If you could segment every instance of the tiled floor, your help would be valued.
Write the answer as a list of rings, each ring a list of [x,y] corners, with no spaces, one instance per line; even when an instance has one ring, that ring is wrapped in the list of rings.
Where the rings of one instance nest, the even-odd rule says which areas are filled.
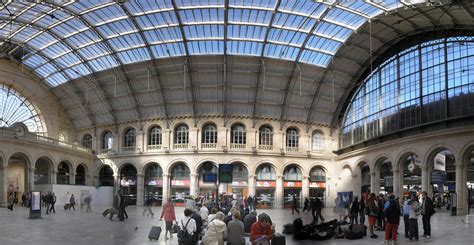
[[[29,220],[27,208],[16,207],[13,212],[4,208],[0,208],[0,245],[21,244],[47,245],[60,244],[85,244],[89,245],[124,244],[177,244],[176,237],[167,241],[163,240],[163,232],[159,242],[148,241],[147,236],[150,226],[158,224],[158,218],[151,219],[142,215],[142,207],[127,207],[129,219],[122,223],[117,220],[111,221],[100,214],[106,208],[102,206],[93,206],[93,213],[86,213],[85,210],[67,211],[58,208],[57,213],[48,215],[43,214],[43,218],[38,220]],[[428,240],[423,238],[416,242],[409,242],[402,238],[397,244],[446,244],[453,245],[474,243],[474,216],[451,216],[446,213],[437,212],[432,219],[432,238]],[[325,241],[294,241],[291,236],[287,236],[286,244],[383,244],[382,232],[378,232],[380,238],[376,239],[365,238],[360,240],[332,239]],[[276,224],[277,232],[281,232],[283,224],[290,223],[297,216],[292,216],[289,210],[258,210],[259,213],[264,212],[268,213]],[[324,213],[327,220],[335,217],[331,209],[325,209]],[[177,208],[177,216],[179,220],[183,217],[183,208]],[[302,215],[305,223],[311,219],[309,212]],[[155,216],[159,215],[161,208],[155,207]],[[421,221],[420,219],[420,231],[422,235]],[[403,234],[401,227],[399,234]]]

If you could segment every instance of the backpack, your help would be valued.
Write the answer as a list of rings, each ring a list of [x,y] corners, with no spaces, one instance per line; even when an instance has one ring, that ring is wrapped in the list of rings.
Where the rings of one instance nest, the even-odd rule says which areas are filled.
[[[181,222],[183,226],[183,229],[180,230],[177,235],[178,239],[178,243],[181,244],[185,245],[192,244],[194,239],[192,235],[188,233],[186,228],[187,228],[188,223],[190,222],[191,218],[187,221],[186,225],[183,225],[183,222],[182,220]]]
[[[365,208],[365,215],[369,215],[370,213],[370,209],[369,205],[366,205]]]

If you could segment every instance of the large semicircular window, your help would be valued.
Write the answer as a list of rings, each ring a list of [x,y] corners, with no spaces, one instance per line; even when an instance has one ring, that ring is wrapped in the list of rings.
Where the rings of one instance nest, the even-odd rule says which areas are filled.
[[[33,132],[40,135],[44,134],[44,129],[42,125],[41,121],[36,111],[30,102],[23,96],[17,91],[11,87],[7,85],[0,83],[0,127],[10,127],[15,123],[20,122],[24,124],[28,127],[28,132]]]
[[[345,115],[343,123],[341,146],[344,147],[387,134],[434,122],[474,115],[474,55],[474,37],[470,36],[445,37],[444,38],[423,42],[399,52],[374,69],[352,98]]]

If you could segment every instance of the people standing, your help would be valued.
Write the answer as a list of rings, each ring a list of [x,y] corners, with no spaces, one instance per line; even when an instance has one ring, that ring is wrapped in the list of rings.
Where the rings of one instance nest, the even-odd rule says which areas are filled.
[[[418,216],[420,215],[421,211],[421,206],[418,201],[417,195],[413,195],[411,201],[410,205],[409,224],[409,238],[412,242],[413,238],[416,242],[419,238],[418,233]]]
[[[383,214],[385,201],[384,196],[383,194],[380,194],[377,200],[378,202],[377,219],[377,226],[378,226],[377,230],[383,231],[385,230]]]
[[[51,194],[49,191],[45,196],[44,200],[46,207],[46,214],[49,214],[49,211],[51,203]]]
[[[165,240],[169,239],[168,238],[167,235],[169,231],[170,237],[171,238],[172,237],[172,233],[173,221],[177,220],[176,219],[174,206],[170,197],[168,200],[162,208],[162,211],[160,216],[160,220],[165,220],[166,225]]]
[[[121,190],[117,190],[113,198],[113,207],[111,212],[110,213],[109,219],[112,221],[115,214],[118,216],[120,221],[123,221],[123,214],[121,211],[121,204],[122,200],[121,194]]]
[[[304,203],[303,211],[302,212],[308,211],[310,210],[309,206],[310,202],[308,198],[306,196]]]
[[[374,227],[377,220],[378,204],[375,193],[371,193],[368,201],[367,204],[369,207],[368,222],[369,220],[369,231],[371,235],[370,237],[373,238],[378,238],[378,237],[374,232]]]
[[[197,228],[195,220],[191,217],[194,212],[192,209],[185,208],[184,213],[185,217],[181,220],[181,229],[187,232],[187,234],[194,238],[192,244],[195,244],[197,240],[196,237],[196,232]],[[181,245],[181,243],[178,239],[178,243]],[[182,244],[184,245],[189,245],[187,244]]]
[[[427,196],[427,192],[423,190],[422,195],[422,205],[421,212],[422,216],[423,230],[424,232],[423,237],[425,237],[428,239],[432,238],[431,237],[431,228],[430,221],[431,217],[435,212],[433,204],[433,201]]]
[[[209,222],[206,233],[203,238],[202,240],[202,244],[205,245],[224,245],[224,240],[226,239],[227,235],[227,228],[225,223],[224,222],[225,215],[221,212],[218,212],[215,217],[215,219],[211,222]],[[233,212],[237,212],[239,211],[235,211]]]
[[[90,204],[91,204],[92,198],[90,193],[85,195],[87,196],[84,199],[84,204],[86,207],[86,212],[92,212]]]
[[[385,242],[387,243],[391,241],[394,245],[397,240],[397,232],[400,220],[400,210],[399,203],[395,200],[395,196],[394,195],[390,195],[388,202],[389,202],[388,207],[384,210],[385,228]]]
[[[410,198],[406,198],[406,199],[403,204],[403,214],[404,226],[405,238],[409,238],[409,223],[410,207],[411,202]]]
[[[194,211],[195,210],[195,206],[196,206],[195,202],[191,196],[186,200],[185,207],[186,209],[190,209]]]
[[[353,224],[358,224],[358,218],[360,205],[358,199],[358,197],[355,197],[353,202],[352,203],[350,210],[350,223]]]
[[[323,204],[319,197],[315,197],[311,202],[312,213],[313,219],[317,223],[319,218],[323,223],[325,220],[323,216],[322,217],[322,212]],[[315,213],[316,211],[316,215]]]
[[[232,214],[233,220],[228,223],[227,230],[227,244],[230,245],[245,245],[244,230],[244,223],[240,220],[241,218],[241,213],[238,211],[234,211]]]
[[[69,211],[72,207],[75,212],[75,199],[74,194],[71,194],[71,196],[69,200]]]
[[[298,202],[296,194],[292,195],[292,216],[294,213],[295,210],[299,215],[298,205]]]
[[[13,192],[9,194],[8,201],[8,210],[9,208],[12,212],[13,211],[13,207],[15,199],[14,197],[14,193]]]
[[[253,210],[253,198],[249,195],[246,200],[247,206],[250,212],[254,211]]]

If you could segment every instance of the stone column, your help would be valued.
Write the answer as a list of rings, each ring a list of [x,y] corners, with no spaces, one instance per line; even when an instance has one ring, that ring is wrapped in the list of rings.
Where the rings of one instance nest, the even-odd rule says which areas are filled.
[[[1,185],[0,194],[0,206],[4,207],[7,206],[7,196],[8,178],[8,174],[7,172],[8,166],[6,166],[0,165],[0,187]]]
[[[198,188],[198,174],[194,173],[191,173],[190,180],[190,194],[192,197],[196,197]]]
[[[137,174],[137,201],[136,205],[141,206],[143,206],[144,202],[144,175],[142,174]]]
[[[27,191],[29,192],[34,190],[34,177],[35,169],[34,167],[30,167],[29,169],[27,178],[28,178],[28,189]]]
[[[92,177],[92,182],[91,184],[92,186],[99,187],[99,176],[95,175]]]
[[[222,146],[228,146],[227,137],[227,128],[225,127],[218,127],[218,131],[217,146],[218,150],[221,150],[222,148]]]
[[[57,170],[53,170],[55,171],[52,171],[51,182],[51,184],[57,184],[57,175],[58,171]]]
[[[121,147],[121,138],[118,132],[114,132],[116,133],[113,133],[113,137],[112,148],[111,150],[114,150],[117,154],[122,152]]]
[[[427,191],[428,195],[428,196],[432,196],[432,191],[429,190],[432,188],[429,188],[429,182],[430,176],[429,169],[426,165],[422,165],[424,166],[421,166],[422,172],[422,191]]]
[[[170,189],[170,175],[168,174],[163,174],[163,179],[162,196],[162,205],[164,205],[168,201]]]
[[[69,184],[74,185],[75,185],[75,173],[69,173]]]
[[[274,207],[279,209],[283,208],[283,201],[284,195],[283,197],[284,192],[283,187],[283,175],[277,175],[276,186],[276,195]]]
[[[283,139],[283,132],[279,131],[275,131],[273,137],[274,151],[279,152],[280,152],[280,149],[283,149],[285,151],[283,143],[282,145]]]
[[[368,174],[370,174],[370,178],[371,188],[370,186],[371,191],[377,195],[378,195],[380,191],[379,177],[380,171],[378,175],[377,174],[375,171],[373,171]]]
[[[305,198],[309,198],[309,176],[303,176],[302,183],[302,192],[301,199],[302,197],[301,203],[304,203]]]
[[[248,178],[248,195],[253,196],[251,197],[255,196],[256,192],[256,184],[255,184],[256,182],[255,177],[257,176],[253,175],[249,175]]]
[[[257,147],[256,136],[256,132],[258,131],[254,128],[248,128],[247,131],[247,142],[246,140],[247,145],[250,150]]]
[[[359,201],[361,197],[361,174],[352,174],[353,191],[354,195],[355,196],[359,197]]]
[[[467,213],[466,204],[467,202],[466,197],[466,193],[465,188],[466,190],[466,183],[467,183],[464,178],[464,167],[462,163],[455,163],[456,171],[456,183],[455,183],[457,198],[457,214],[459,215],[463,215]]]
[[[198,128],[193,128],[195,127],[191,128],[190,127],[189,134],[189,149],[193,149],[194,145],[196,147],[198,147],[197,136],[199,131]]]
[[[120,178],[119,174],[114,174],[114,194],[115,192],[115,191],[120,189],[121,187]]]
[[[401,197],[401,189],[402,189],[400,181],[400,171],[397,169],[393,169],[393,194],[397,197]]]

